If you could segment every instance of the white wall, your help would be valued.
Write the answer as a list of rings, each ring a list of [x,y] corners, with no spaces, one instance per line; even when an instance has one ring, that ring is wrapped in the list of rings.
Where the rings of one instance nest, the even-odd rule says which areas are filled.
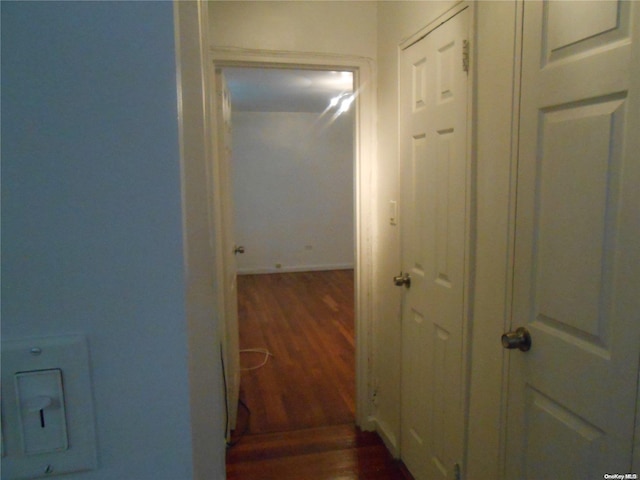
[[[2,339],[70,333],[86,333],[90,349],[99,460],[99,470],[68,476],[79,479],[179,480],[193,477],[187,360],[188,356],[184,277],[173,14],[172,3],[5,2],[2,9]]]
[[[233,117],[233,167],[236,232],[236,242],[246,248],[246,253],[237,257],[238,273],[261,273],[279,271],[301,271],[352,267],[354,261],[353,194],[354,149],[353,140],[354,117],[351,110],[330,123],[331,115],[320,118],[318,113],[267,112],[234,112]]]

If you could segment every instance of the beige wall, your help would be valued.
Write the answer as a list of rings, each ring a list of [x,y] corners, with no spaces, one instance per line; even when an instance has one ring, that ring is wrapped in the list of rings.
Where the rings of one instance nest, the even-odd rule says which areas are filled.
[[[511,268],[510,248],[512,241],[511,171],[515,154],[512,150],[512,135],[515,44],[516,2],[484,1],[476,4],[476,28],[473,64],[475,77],[474,148],[476,171],[476,202],[475,257],[473,267],[475,272],[472,309],[471,367],[470,380],[470,406],[468,416],[468,435],[466,473],[468,479],[501,478],[499,451],[502,425],[501,398],[503,363],[505,351],[500,346],[500,337],[509,323],[509,306],[508,302]]]
[[[211,42],[212,46],[276,51],[307,52],[330,54],[342,54],[372,58],[376,57],[376,2],[360,1],[315,2],[307,1],[258,1],[252,2],[212,1],[210,5]]]

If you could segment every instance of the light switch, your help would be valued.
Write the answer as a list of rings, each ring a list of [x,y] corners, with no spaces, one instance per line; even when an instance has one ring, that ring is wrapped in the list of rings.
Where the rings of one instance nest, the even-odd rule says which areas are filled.
[[[2,447],[3,455],[1,459],[2,480],[20,480],[41,478],[97,469],[97,451],[91,385],[89,347],[87,339],[81,335],[64,335],[60,336],[17,339],[2,339],[2,356],[0,381],[2,389],[0,397],[2,429]]]
[[[17,373],[15,376],[16,396],[23,450],[25,454],[30,455],[43,453],[65,451],[68,447],[64,394],[61,370],[57,369],[43,370]]]

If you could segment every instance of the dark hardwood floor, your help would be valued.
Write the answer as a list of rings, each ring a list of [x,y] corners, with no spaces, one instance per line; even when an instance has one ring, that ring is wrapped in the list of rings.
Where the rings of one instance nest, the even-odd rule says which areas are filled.
[[[412,479],[401,463],[393,459],[376,433],[359,431],[354,425],[355,392],[354,289],[352,270],[238,276],[240,349],[266,348],[273,354],[264,366],[254,370],[243,371],[241,378],[241,401],[237,425],[227,452],[227,479],[232,480],[293,480]],[[256,366],[263,362],[264,355],[256,353],[243,353],[240,360],[243,368]]]
[[[227,480],[234,480],[382,480],[407,480],[411,478],[399,461],[393,459],[376,433],[359,431],[352,425],[339,425],[296,431],[254,435],[249,435],[227,452]]]
[[[327,271],[238,276],[240,349],[266,348],[274,355],[259,369],[242,372],[241,382],[242,399],[251,410],[248,433],[261,433],[305,429],[320,426],[353,423],[355,404],[354,289],[352,270]],[[254,353],[242,353],[240,365],[244,368],[260,364],[264,356]]]

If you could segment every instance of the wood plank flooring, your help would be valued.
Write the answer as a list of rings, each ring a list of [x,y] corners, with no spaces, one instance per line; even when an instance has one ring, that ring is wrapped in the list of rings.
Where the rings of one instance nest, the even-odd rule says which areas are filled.
[[[402,463],[393,459],[376,433],[359,431],[354,425],[355,386],[354,301],[353,270],[321,272],[286,273],[269,275],[247,275],[238,277],[240,349],[267,348],[273,355],[262,368],[241,372],[241,400],[249,407],[240,406],[237,425],[232,437],[233,446],[227,449],[227,480],[234,480],[397,480],[412,480]],[[260,354],[246,353],[241,355],[241,366],[248,367],[259,365],[265,357]]]
[[[248,430],[251,434],[294,430],[354,422],[355,393],[354,297],[353,270],[328,271],[238,276],[240,349],[266,348],[273,354],[264,366],[255,370],[243,371],[241,377],[241,397],[251,411]],[[262,354],[242,353],[240,366],[247,368],[260,364],[264,358]]]
[[[234,480],[382,480],[412,480],[410,476],[398,461],[393,459],[375,432],[360,432],[353,425],[340,425],[297,431],[255,435],[250,435],[228,451],[227,460],[227,480]]]

